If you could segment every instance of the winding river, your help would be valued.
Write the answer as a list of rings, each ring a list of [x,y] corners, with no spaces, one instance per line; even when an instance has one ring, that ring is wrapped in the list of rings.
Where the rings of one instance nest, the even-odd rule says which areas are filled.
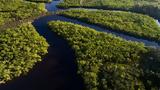
[[[56,15],[49,15],[51,16],[46,16],[38,19],[38,21],[41,21],[46,23],[53,20],[57,20],[70,22],[81,25],[89,27],[94,29],[98,31],[104,32],[111,33],[115,35],[130,41],[134,41],[141,42],[145,44],[145,46],[156,47],[160,48],[158,47],[160,47],[159,43],[158,43],[154,41],[145,39],[139,38],[132,36],[128,35],[118,32],[111,30],[106,29],[98,27],[98,26],[85,23],[77,20],[64,17]],[[46,8],[49,12],[53,12],[61,10],[62,9],[59,9],[55,6],[62,1],[64,0],[59,0],[61,1],[53,1],[52,3],[46,4]],[[158,20],[156,20],[157,23],[160,27],[160,24]],[[86,8],[89,10],[98,10],[96,9],[90,9]],[[76,8],[71,8],[74,9],[78,9]]]
[[[46,38],[46,39],[50,45],[48,52],[49,50],[49,52],[45,57],[43,61],[37,64],[36,65],[28,74],[20,77],[8,82],[7,84],[1,85],[0,86],[0,90],[84,90],[84,87],[82,78],[78,75],[76,74],[77,70],[77,65],[76,65],[74,52],[65,40],[58,36],[54,33],[50,31],[47,25],[48,22],[53,20],[57,20],[66,21],[78,24],[92,28],[98,30],[96,31],[100,31],[114,34],[117,36],[119,36],[127,40],[142,42],[147,46],[160,47],[156,42],[146,40],[137,38],[120,33],[115,32],[98,27],[97,26],[84,23],[77,20],[75,20],[67,18],[60,16],[55,15],[51,15],[49,16],[45,16],[34,20],[33,24],[39,33],[41,35]],[[46,9],[50,12],[54,12],[60,10],[56,6],[60,1],[56,1],[56,0],[51,3],[47,4],[46,5]],[[160,25],[158,22],[157,23]]]
[[[48,50],[49,52],[45,57],[42,62],[38,63],[28,74],[17,78],[5,84],[1,85],[0,86],[0,90],[84,90],[83,80],[82,80],[80,76],[77,75],[77,67],[75,61],[75,57],[74,52],[70,47],[67,42],[60,37],[50,31],[47,25],[48,20],[49,22],[50,16],[46,17],[43,17],[38,19],[33,22],[33,24],[39,33],[41,35],[46,38],[46,39],[50,45],[49,49]],[[58,1],[54,1],[53,3],[45,5],[47,9],[53,11],[58,9],[54,9],[55,5],[54,6],[52,10],[52,5],[54,4],[58,4]]]

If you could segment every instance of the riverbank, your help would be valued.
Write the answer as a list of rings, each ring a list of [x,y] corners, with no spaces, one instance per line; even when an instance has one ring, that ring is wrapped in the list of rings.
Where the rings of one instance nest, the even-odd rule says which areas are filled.
[[[0,31],[5,30],[9,28],[15,28],[19,25],[23,23],[32,22],[36,19],[37,19],[44,16],[50,15],[52,13],[45,12],[43,13],[42,13],[37,16],[31,17],[21,20],[15,20],[9,21],[5,23],[3,24],[5,25],[0,26]]]
[[[60,8],[90,8],[95,9],[93,8],[97,9],[112,10],[116,10],[127,11],[139,13],[146,14],[155,18],[159,19],[160,18],[159,14],[160,15],[159,1],[155,1],[143,0],[144,1],[130,0],[125,1],[123,0],[97,0],[99,1],[95,0],[64,0],[64,2],[62,2],[58,5],[56,5]]]
[[[36,29],[38,33],[44,37],[50,45],[48,52],[49,52],[45,57],[42,62],[36,64],[36,65],[27,75],[16,78],[3,85],[0,85],[0,90],[84,90],[84,82],[82,78],[82,77],[77,74],[77,65],[76,60],[75,53],[71,48],[66,40],[62,38],[55,33],[51,32],[47,25],[49,21],[55,20],[54,21],[60,20],[63,21],[71,22],[88,27],[95,29],[98,31],[107,33],[111,33],[117,36],[117,37],[121,37],[127,40],[135,41],[143,43],[147,46],[154,47],[158,48],[159,47],[158,43],[153,42],[155,41],[150,41],[143,39],[138,38],[121,33],[117,32],[113,32],[109,30],[93,25],[87,24],[85,22],[81,22],[77,20],[71,19],[53,14],[49,14],[50,15],[43,15],[37,18],[32,18],[33,23],[32,23]],[[53,11],[54,12],[60,10],[55,6],[61,1],[53,1],[52,3],[48,4],[46,4],[46,7],[50,13]],[[15,24],[11,24],[11,22],[7,24],[4,28],[13,27],[17,25],[14,21]],[[20,21],[20,22],[16,23],[19,24],[23,21]],[[11,26],[6,26],[9,25]]]
[[[76,57],[76,61],[78,64],[78,71],[77,73],[81,75],[83,77],[86,89],[87,90],[107,90],[108,88],[112,90],[114,89],[133,90],[138,89],[143,90],[147,89],[148,90],[153,87],[159,87],[158,80],[155,79],[159,79],[157,73],[159,71],[156,66],[159,65],[157,56],[159,56],[159,50],[158,50],[151,48],[146,48],[143,44],[125,40],[119,37],[115,37],[113,34],[103,33],[93,29],[73,23],[61,21],[52,21],[48,24],[52,32],[56,33],[60,36],[67,40],[69,44],[75,52]],[[148,66],[151,62],[155,64],[153,65],[154,64]],[[150,71],[152,71],[155,73],[150,73]],[[150,81],[150,83],[149,83],[144,81]],[[149,58],[153,57],[153,59],[152,60]],[[148,75],[151,78],[147,78]],[[150,86],[146,85],[150,84]],[[151,51],[153,50],[154,52]],[[136,86],[138,87],[133,87]]]
[[[63,16],[67,18],[75,19],[78,21],[79,21],[93,25],[98,26],[96,27],[101,27],[105,29],[107,29],[113,32],[121,33],[138,38],[144,39],[157,42],[158,43],[160,42],[159,39],[160,33],[160,29],[155,20],[155,19],[146,15],[139,14],[135,13],[120,11],[101,10],[91,9],[82,9],[78,8],[80,9],[73,9],[65,10],[57,12],[57,15]],[[126,18],[127,16],[127,20]]]

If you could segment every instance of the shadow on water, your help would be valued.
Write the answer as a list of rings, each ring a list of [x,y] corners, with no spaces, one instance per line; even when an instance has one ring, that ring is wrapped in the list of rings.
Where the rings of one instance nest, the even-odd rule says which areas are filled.
[[[7,84],[1,85],[0,86],[0,90],[84,90],[84,86],[83,79],[78,75],[77,74],[77,69],[76,58],[74,52],[65,40],[58,36],[56,34],[49,30],[48,26],[47,25],[48,22],[54,20],[59,20],[71,22],[85,26],[87,26],[95,29],[100,31],[104,31],[104,29],[91,25],[80,22],[76,20],[68,19],[63,17],[52,15],[50,16],[48,16],[42,17],[34,21],[33,24],[41,36],[42,35],[47,40],[50,45],[49,49],[48,50],[49,52],[45,57],[42,62],[40,62],[37,64],[35,66],[27,75],[23,76],[20,77],[8,82]],[[55,7],[61,0],[59,1],[54,1],[51,3],[50,4],[46,4],[46,9],[49,11],[55,11],[59,10],[59,9]],[[121,35],[111,32],[109,32],[115,34],[118,36],[124,37],[125,39],[130,40],[137,41],[138,39],[141,43],[142,40],[127,36]],[[144,41],[142,41],[149,45],[158,46],[158,45],[152,42]]]
[[[32,23],[35,27],[39,34],[43,36],[47,41],[50,45],[49,49],[48,50],[49,52],[45,57],[42,62],[40,62],[37,64],[35,66],[27,75],[23,76],[20,77],[8,82],[7,84],[0,85],[0,90],[84,90],[83,79],[78,75],[77,74],[77,69],[76,58],[74,52],[65,40],[58,36],[56,34],[49,30],[47,23],[52,20],[50,17],[43,17],[36,20]],[[61,1],[53,1],[52,3],[48,4],[46,4],[46,7],[48,11],[54,11],[58,10],[55,6]]]
[[[62,16],[54,15],[49,15],[51,16],[46,16],[41,18],[42,22],[40,23],[47,22],[54,20],[54,21],[58,20],[63,21],[70,22],[84,26],[89,27],[101,32],[110,33],[122,38],[123,38],[129,41],[135,41],[144,43],[146,46],[155,47],[159,48],[160,47],[159,43],[158,43],[154,41],[145,39],[139,38],[132,36],[124,34],[120,32],[115,32],[117,31],[110,30],[103,28],[99,27],[95,25],[88,24],[84,22],[79,21],[79,20],[68,18]]]
[[[57,20],[66,21],[90,27],[95,29],[99,31],[104,31],[104,29],[93,25],[91,25],[77,21],[77,20],[70,19],[63,17],[55,15],[52,15],[48,16],[42,17],[34,21],[33,24],[41,36],[42,35],[47,40],[50,45],[49,52],[47,56],[45,57],[43,61],[36,65],[33,69],[29,74],[25,76],[21,76],[21,77],[9,82],[8,84],[0,86],[0,90],[84,90],[84,87],[82,78],[76,74],[77,72],[77,67],[76,65],[74,52],[70,47],[67,42],[60,37],[58,36],[50,30],[49,29],[47,25],[48,22],[53,20]],[[126,39],[130,40],[137,41],[135,38],[127,37],[128,36],[118,35]],[[152,41],[151,44],[148,45],[152,45]],[[138,40],[142,41],[139,39],[138,39]]]
[[[70,47],[67,42],[60,37],[55,34],[56,33],[51,32],[47,26],[47,24],[48,20],[45,18],[41,18],[34,21],[33,24],[41,36],[42,35],[47,40],[50,45],[49,51],[48,55],[46,55],[43,61],[36,65],[33,69],[29,74],[25,76],[21,76],[21,77],[7,83],[8,84],[2,85],[0,86],[0,90],[84,90],[83,85],[83,79],[81,79],[81,77],[77,75],[77,69],[74,52]]]
[[[57,5],[64,0],[54,0],[50,3],[47,3],[46,6],[47,11],[49,12],[53,12],[54,10],[54,12],[62,9],[56,7],[56,5]]]

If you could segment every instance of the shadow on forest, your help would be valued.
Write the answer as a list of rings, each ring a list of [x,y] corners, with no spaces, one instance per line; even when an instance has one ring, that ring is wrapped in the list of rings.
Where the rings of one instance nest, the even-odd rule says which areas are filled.
[[[160,67],[159,69],[160,65],[160,48],[152,48],[148,50],[150,51],[143,56],[143,60],[141,62],[141,66],[143,73],[142,78],[144,85],[145,83],[146,90],[154,90],[151,87],[156,86],[154,87],[159,87],[160,89]],[[155,90],[158,90],[158,88],[154,88],[154,89]]]

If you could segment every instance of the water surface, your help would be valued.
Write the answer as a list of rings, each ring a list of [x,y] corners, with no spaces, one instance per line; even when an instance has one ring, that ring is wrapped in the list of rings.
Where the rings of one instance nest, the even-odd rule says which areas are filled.
[[[40,18],[36,20],[34,20],[33,24],[36,29],[40,35],[42,35],[47,41],[50,45],[49,50],[48,48],[48,53],[44,58],[42,62],[37,63],[31,71],[27,74],[12,80],[5,84],[1,85],[0,86],[0,90],[84,90],[83,80],[82,79],[77,73],[77,67],[76,60],[74,52],[65,40],[58,36],[49,29],[47,25],[48,22],[46,18]],[[60,2],[58,1],[54,1],[50,4],[47,4],[46,7],[48,10],[53,11],[57,10],[58,9],[54,6]]]
[[[43,61],[37,64],[36,65],[27,75],[24,75],[9,82],[3,85],[0,85],[0,90],[84,90],[84,86],[83,79],[78,75],[77,74],[77,67],[75,54],[74,52],[68,44],[67,41],[58,36],[49,29],[47,25],[48,22],[54,20],[58,20],[70,22],[81,25],[89,27],[97,30],[98,31],[110,33],[123,38],[127,40],[133,41],[142,42],[147,46],[159,47],[158,43],[151,41],[143,39],[141,39],[131,36],[105,29],[97,26],[84,23],[77,20],[75,20],[55,15],[51,15],[49,16],[45,16],[38,19],[34,20],[33,24],[40,35],[42,35],[47,41],[50,45],[49,50],[48,48],[49,53],[44,57]],[[56,0],[51,3],[46,4],[46,9],[50,12],[54,12],[60,10],[55,6],[63,0],[59,1]],[[157,23],[160,25],[158,22]]]

